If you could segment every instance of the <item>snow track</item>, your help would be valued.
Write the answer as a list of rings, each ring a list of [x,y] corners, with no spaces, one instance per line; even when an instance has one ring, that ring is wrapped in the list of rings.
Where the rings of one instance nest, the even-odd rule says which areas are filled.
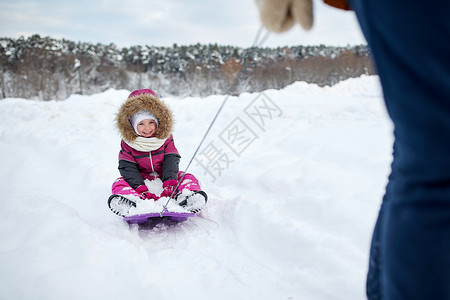
[[[362,77],[324,88],[299,82],[279,91],[269,90],[261,94],[244,94],[230,99],[189,171],[198,176],[209,196],[207,207],[197,216],[181,223],[164,222],[144,226],[128,225],[108,210],[106,203],[113,180],[118,177],[117,160],[120,139],[113,123],[116,111],[129,92],[111,90],[91,96],[75,95],[64,101],[37,102],[20,99],[0,100],[0,198],[0,299],[114,299],[143,297],[161,299],[364,299],[365,277],[371,233],[386,182],[391,158],[392,130],[384,109],[377,77]],[[181,170],[186,166],[224,96],[213,96],[205,98],[162,98],[174,110],[176,144],[182,156]],[[216,161],[209,161],[205,149],[216,150]],[[250,114],[256,106],[267,116]],[[262,94],[266,102],[259,102]],[[209,163],[208,170],[201,166]]]

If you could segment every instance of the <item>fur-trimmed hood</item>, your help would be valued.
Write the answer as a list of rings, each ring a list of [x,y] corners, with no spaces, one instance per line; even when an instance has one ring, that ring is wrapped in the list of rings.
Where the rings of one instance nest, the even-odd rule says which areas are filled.
[[[150,111],[158,119],[159,123],[155,137],[162,139],[170,137],[174,124],[173,115],[169,108],[159,99],[153,91],[149,90],[137,90],[132,92],[126,101],[122,104],[116,117],[116,125],[123,139],[127,141],[134,141],[138,136],[135,132],[130,122],[130,119],[132,115],[142,110]]]

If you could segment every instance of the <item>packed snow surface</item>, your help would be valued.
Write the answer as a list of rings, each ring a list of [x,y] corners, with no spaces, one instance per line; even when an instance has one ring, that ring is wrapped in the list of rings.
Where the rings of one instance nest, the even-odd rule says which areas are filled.
[[[63,101],[42,102],[19,99],[0,100],[0,239],[0,299],[206,299],[363,299],[371,235],[390,169],[392,141],[392,126],[384,108],[378,76],[363,76],[344,81],[332,87],[324,87],[298,82],[283,89],[229,97],[218,95],[205,98],[162,98],[173,110],[176,121],[174,136],[177,147],[182,156],[181,170],[185,170],[222,102],[226,99],[226,104],[188,170],[199,178],[210,199],[202,212],[184,222],[153,222],[143,226],[129,225],[109,210],[106,203],[112,183],[119,175],[117,168],[120,137],[114,126],[115,113],[131,91],[111,90],[90,96],[74,95]]]

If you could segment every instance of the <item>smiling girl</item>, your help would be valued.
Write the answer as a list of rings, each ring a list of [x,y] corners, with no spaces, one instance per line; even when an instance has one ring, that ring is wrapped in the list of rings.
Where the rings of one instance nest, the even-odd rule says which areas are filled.
[[[108,205],[113,212],[121,216],[126,217],[130,215],[130,208],[135,207],[138,199],[157,201],[161,197],[169,197],[174,199],[189,211],[198,212],[203,208],[207,200],[207,195],[201,189],[197,179],[191,174],[184,173],[179,171],[180,156],[174,142],[172,133],[173,121],[172,111],[156,96],[155,92],[149,89],[141,89],[131,93],[126,101],[119,110],[116,120],[117,126],[122,137],[121,148],[119,155],[119,170],[121,177],[116,180],[112,187],[112,194],[108,200]],[[150,192],[146,184],[146,180],[152,181],[159,178],[163,181],[163,192],[159,195]]]

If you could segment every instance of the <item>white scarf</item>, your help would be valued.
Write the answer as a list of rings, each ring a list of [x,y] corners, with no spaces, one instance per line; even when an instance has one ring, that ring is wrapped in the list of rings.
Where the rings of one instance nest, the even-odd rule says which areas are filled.
[[[155,137],[150,138],[146,138],[139,136],[133,141],[130,141],[124,140],[126,144],[127,144],[134,149],[139,151],[146,152],[150,152],[159,149],[165,142],[167,138],[164,139],[160,139]]]

